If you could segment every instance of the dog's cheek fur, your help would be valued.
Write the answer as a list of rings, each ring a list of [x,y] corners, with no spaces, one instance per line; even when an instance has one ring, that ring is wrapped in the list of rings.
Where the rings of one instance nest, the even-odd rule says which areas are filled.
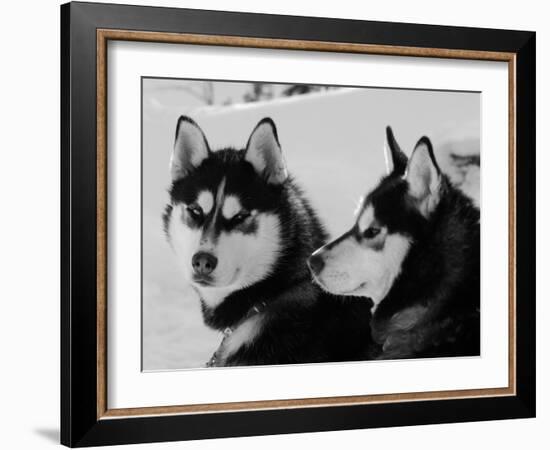
[[[237,289],[249,286],[267,277],[272,271],[282,249],[280,225],[279,220],[275,215],[267,213],[259,213],[255,219],[257,226],[255,233],[243,233],[239,231],[222,232],[219,238],[216,253],[219,260],[216,277],[216,285],[222,285],[232,284]]]
[[[190,228],[181,221],[183,205],[180,204],[173,207],[169,220],[167,229],[170,243],[174,251],[180,268],[183,274],[185,282],[191,281],[192,275],[192,257],[198,250],[200,245],[201,233],[200,228]]]
[[[364,287],[359,290],[355,295],[365,296],[371,298],[376,305],[384,299],[392,287],[395,280],[401,271],[403,262],[409,251],[410,245],[410,239],[400,234],[387,234],[382,250],[375,250],[371,249],[362,251],[362,260],[360,264],[354,266],[355,273],[358,278],[358,284],[366,283]]]
[[[390,234],[386,237],[383,249],[377,250],[363,246],[351,237],[347,239],[337,246],[331,249],[325,261],[325,267],[320,276],[320,280],[327,290],[336,294],[349,294],[371,298],[375,304],[380,302],[388,293],[394,281],[401,271],[401,267],[410,247],[410,240],[406,237],[399,234]],[[362,284],[366,285],[358,289]]]

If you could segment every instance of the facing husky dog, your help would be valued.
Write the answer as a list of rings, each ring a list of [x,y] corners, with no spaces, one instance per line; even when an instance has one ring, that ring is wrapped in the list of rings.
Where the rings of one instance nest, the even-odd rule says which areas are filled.
[[[374,190],[362,201],[353,228],[337,239],[321,248],[310,257],[309,264],[315,279],[325,290],[337,294],[369,297],[374,304],[371,328],[373,338],[381,347],[380,359],[425,357],[479,355],[480,347],[480,248],[479,211],[468,198],[450,183],[437,164],[430,140],[426,137],[419,139],[409,161],[398,145],[389,126],[387,132],[388,150],[386,158],[388,173]]]
[[[212,151],[201,129],[191,118],[183,116],[177,122],[175,145],[171,160],[171,201],[164,214],[165,231],[182,267],[184,277],[199,294],[205,323],[211,327],[224,332],[225,337],[208,365],[216,366],[299,363],[364,359],[370,335],[368,328],[371,307],[361,299],[344,299],[325,293],[312,281],[306,262],[311,252],[326,242],[326,235],[314,211],[286,170],[274,122],[267,117],[258,123],[243,150],[228,148]]]

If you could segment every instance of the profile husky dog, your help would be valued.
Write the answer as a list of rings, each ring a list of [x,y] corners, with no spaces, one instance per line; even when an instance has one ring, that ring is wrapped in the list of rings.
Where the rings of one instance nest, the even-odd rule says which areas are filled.
[[[479,211],[468,198],[449,182],[448,178],[439,169],[430,140],[424,136],[416,144],[409,161],[396,142],[392,130],[388,127],[386,157],[388,167],[387,174],[375,188],[361,202],[353,227],[340,237],[316,251],[308,261],[315,279],[325,290],[335,294],[369,297],[374,304],[371,328],[373,338],[380,346],[380,359],[474,355],[480,355],[480,246]]]
[[[178,120],[171,164],[170,202],[164,214],[165,231],[181,265],[184,278],[193,286],[200,298],[205,324],[224,333],[222,343],[207,365],[216,366],[303,363],[365,359],[366,343],[370,338],[368,329],[370,306],[361,299],[343,299],[324,292],[312,281],[306,260],[312,252],[326,242],[326,233],[312,208],[288,173],[283,158],[274,122],[268,118],[261,120],[254,129],[244,149],[225,148],[212,152],[203,132],[191,118],[183,116]]]

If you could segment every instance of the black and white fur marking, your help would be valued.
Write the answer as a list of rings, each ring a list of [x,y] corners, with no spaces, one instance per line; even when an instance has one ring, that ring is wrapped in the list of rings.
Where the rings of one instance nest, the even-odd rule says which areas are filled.
[[[386,156],[388,173],[374,190],[361,202],[355,223],[347,233],[316,251],[308,262],[318,284],[328,291],[336,294],[362,296],[372,299],[374,312],[371,326],[373,339],[380,345],[379,359],[400,358],[480,355],[480,248],[479,211],[465,195],[450,183],[437,164],[431,142],[427,137],[420,138],[409,160],[402,151],[394,138],[392,130],[388,126],[387,133],[388,146]]]
[[[171,169],[170,204],[166,207],[164,221],[167,237],[177,256],[185,279],[194,287],[200,296],[205,323],[215,329],[227,332],[211,364],[221,366],[323,362],[367,359],[370,339],[369,326],[370,305],[359,299],[344,299],[324,292],[312,281],[306,262],[312,251],[325,243],[326,234],[313,209],[287,171],[274,122],[268,118],[261,120],[253,131],[245,148],[240,150],[229,148],[212,151],[203,132],[191,118],[183,116],[178,120]]]

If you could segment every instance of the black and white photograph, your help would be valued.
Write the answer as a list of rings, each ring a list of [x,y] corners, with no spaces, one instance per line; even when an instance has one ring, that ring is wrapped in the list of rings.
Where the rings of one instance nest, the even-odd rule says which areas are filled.
[[[58,357],[61,443],[70,447],[187,441],[192,446],[204,440],[251,437],[256,444],[279,434],[278,449],[307,432],[305,446],[324,447],[310,440],[336,432],[363,433],[360,444],[464,448],[499,435],[493,444],[515,449],[533,429],[527,420],[537,413],[536,259],[542,255],[536,237],[536,35],[527,22],[502,23],[500,15],[453,11],[449,21],[418,5],[377,15],[378,4],[345,18],[337,11],[258,10],[258,4],[229,11],[176,4],[172,7],[73,2],[62,5],[60,20],[60,163],[60,352]],[[26,163],[6,165],[17,181],[6,191],[34,217],[16,223],[26,233],[17,253],[26,271],[17,288],[43,284],[35,276],[51,263],[51,255],[37,272],[26,270],[36,247],[27,241],[33,234],[48,242],[52,233],[42,227],[40,208],[50,208],[50,195],[35,196],[42,180],[53,172],[39,164],[40,177],[25,174],[37,165],[27,152],[44,153],[43,145],[24,145],[46,119],[34,120],[5,151],[28,157]],[[52,322],[36,308],[43,300],[38,292],[33,304],[21,300],[27,312],[5,316],[20,326],[12,340],[28,334],[38,345],[36,321]],[[17,92],[19,113],[33,105],[29,82]],[[35,352],[23,352],[35,368],[46,368]],[[20,185],[32,186],[33,195],[17,195]],[[35,410],[19,400],[25,418]],[[328,446],[350,446],[338,436]],[[493,423],[507,419],[504,429]]]
[[[142,201],[142,371],[158,371],[238,366],[254,366],[432,358],[480,357],[480,225],[481,97],[479,92],[370,87],[148,77],[141,77],[142,149],[141,197]]]
[[[550,335],[549,233],[550,101],[550,34],[544,1],[498,2],[463,1],[458,5],[437,1],[338,2],[225,0],[32,0],[5,3],[2,12],[2,199],[2,425],[0,450],[45,450],[55,448],[120,448],[126,450],[466,450],[491,447],[500,450],[543,449],[550,440]]]

